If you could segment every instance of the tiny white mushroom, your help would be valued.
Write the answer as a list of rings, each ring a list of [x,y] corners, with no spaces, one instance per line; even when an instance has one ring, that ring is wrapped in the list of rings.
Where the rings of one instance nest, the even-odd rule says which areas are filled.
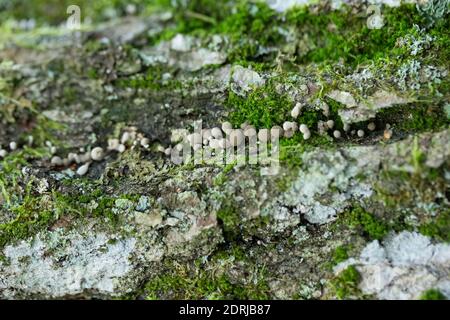
[[[117,149],[119,145],[120,144],[119,139],[108,139],[108,145],[107,149],[111,151],[112,150],[117,150]]]
[[[291,111],[291,117],[295,119],[297,119],[300,114],[301,108],[299,104],[296,104],[294,108]]]
[[[297,124],[295,122],[287,121],[283,123],[283,130],[287,131],[290,130],[296,131],[297,129]]]
[[[330,113],[330,109],[328,104],[324,102],[321,105],[322,112],[325,117],[328,117]]]
[[[228,133],[232,130],[232,126],[230,122],[225,122],[223,123],[222,124],[222,129],[226,134],[230,134]]]
[[[32,146],[34,141],[34,137],[32,135],[28,135],[27,137],[27,141],[29,146]]]
[[[249,137],[257,136],[256,135],[256,129],[252,127],[248,127],[250,128],[245,129],[244,134],[244,136]]]
[[[122,144],[126,144],[130,139],[131,138],[130,133],[126,131],[126,132],[123,133],[120,141]]]
[[[326,123],[326,122],[319,120],[317,124],[317,128],[318,132],[319,135],[323,136],[327,134],[328,127]]]
[[[179,152],[181,152],[183,149],[183,145],[181,144],[177,144],[175,147],[175,149]]]
[[[303,138],[304,140],[308,140],[311,136],[311,135],[310,131],[308,131],[303,134]]]
[[[141,146],[147,149],[148,148],[150,143],[150,139],[143,137],[145,138],[142,138],[140,142]]]
[[[292,125],[291,130],[295,133],[297,130],[298,132],[299,127],[297,123],[296,122],[292,122]]]
[[[55,166],[59,166],[63,165],[63,160],[58,156],[54,156],[53,158],[52,156],[51,163],[51,164]]]
[[[69,153],[67,156],[67,159],[70,163],[75,162],[78,156],[76,153],[70,152]]]
[[[91,159],[91,152],[87,151],[89,152],[87,152],[82,155],[81,154],[80,161],[81,162],[89,162]]]
[[[3,149],[0,149],[0,158],[2,158],[6,157],[7,153],[7,151]]]
[[[370,122],[367,127],[369,131],[374,131],[376,128],[376,126],[374,122]]]
[[[283,129],[279,126],[274,126],[270,131],[271,137],[276,138],[280,138],[283,134]]]
[[[333,120],[328,120],[326,123],[328,128],[331,129],[333,129],[334,125],[335,124]]]
[[[126,146],[123,144],[119,144],[116,149],[119,153],[122,153],[126,150]]]
[[[364,137],[365,133],[364,131],[360,129],[360,130],[357,131],[358,138],[359,137]]]
[[[341,132],[337,130],[336,130],[333,132],[333,136],[337,139],[341,138]]]
[[[221,129],[217,127],[216,127],[211,130],[211,132],[212,136],[217,139],[223,138],[222,137],[223,135]]]
[[[81,159],[81,158],[78,154],[74,154],[74,162],[76,162],[78,164],[82,162]]]
[[[84,176],[88,171],[90,164],[91,163],[87,163],[83,165],[78,168],[76,172],[79,176]]]
[[[241,124],[240,127],[243,131],[244,130],[250,125],[246,122],[245,122]]]
[[[157,151],[163,153],[165,152],[165,148],[161,145],[157,145],[156,150]]]
[[[202,131],[202,135],[203,139],[207,139],[212,136],[211,129],[206,129]]]
[[[164,152],[166,156],[170,156],[172,151],[172,148],[169,147],[165,149]]]
[[[99,161],[103,159],[104,153],[103,149],[100,147],[96,147],[91,151],[90,155],[91,159],[95,161]]]
[[[291,129],[287,130],[284,130],[284,136],[285,138],[289,138],[293,137],[295,132]]]
[[[306,126],[308,125],[302,124],[301,124],[299,128],[299,131],[304,134],[305,133],[309,131],[308,127]]]
[[[14,141],[13,141],[9,143],[9,147],[11,151],[12,150],[13,151],[17,149],[17,143]]]
[[[285,121],[283,124],[283,130],[286,131],[292,130],[292,122],[290,121]]]
[[[386,129],[384,132],[383,137],[386,140],[392,139],[391,138],[393,134],[393,131],[390,129]]]
[[[50,154],[54,155],[55,153],[56,155],[57,150],[58,149],[54,146],[53,145],[50,149]]]

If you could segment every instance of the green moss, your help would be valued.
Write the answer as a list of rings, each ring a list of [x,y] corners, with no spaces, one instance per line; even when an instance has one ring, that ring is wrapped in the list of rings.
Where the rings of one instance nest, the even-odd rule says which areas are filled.
[[[283,14],[279,14],[270,9],[266,3],[240,0],[215,2],[207,0],[177,1],[161,0],[155,1],[147,0],[145,1],[133,1],[139,12],[148,13],[156,10],[170,10],[173,14],[171,21],[165,24],[162,31],[150,36],[149,43],[155,44],[163,40],[168,40],[178,33],[191,34],[204,38],[214,34],[226,34],[230,42],[230,50],[228,54],[230,63],[273,65],[274,53],[259,54],[261,48],[273,45],[293,45],[291,40],[288,44],[280,29],[293,30],[294,35],[299,35],[294,46],[296,50],[297,62],[302,63],[337,61],[341,59],[354,66],[373,60],[385,59],[389,57],[396,58],[406,53],[396,46],[396,42],[399,37],[416,32],[414,25],[427,26],[429,14],[423,15],[419,14],[414,5],[403,5],[398,8],[384,8],[382,13],[385,19],[385,26],[379,30],[371,30],[366,27],[367,16],[353,14],[350,8],[344,6],[341,10],[328,11],[324,7],[317,13],[306,7],[294,8]],[[68,17],[65,11],[69,3],[65,1],[37,1],[32,3],[28,1],[15,0],[6,6],[6,12],[17,18],[34,17],[39,21],[62,22]],[[82,0],[78,3],[81,7],[83,15],[93,18],[97,21],[107,18],[104,14],[106,8],[113,8],[119,16],[124,15],[128,1],[116,0],[112,3],[108,1],[96,1],[95,5]],[[447,10],[441,13],[440,18],[429,28],[430,34],[439,34],[439,46],[448,51],[448,36],[444,31],[448,29]],[[152,10],[142,10],[151,6]],[[442,61],[450,61],[444,57]]]
[[[49,156],[49,151],[45,148],[31,148],[25,145],[24,148],[20,150],[9,153],[0,163],[1,170],[0,173],[0,178],[4,177],[6,181],[8,173],[14,175],[17,177],[21,175],[20,170],[23,166],[29,165],[31,161]]]
[[[399,209],[414,206],[419,202],[428,203],[436,200],[436,194],[445,194],[445,181],[444,177],[445,173],[443,168],[437,169],[429,168],[423,165],[423,153],[418,151],[417,146],[415,151],[411,152],[411,164],[416,166],[414,172],[409,172],[402,170],[382,170],[381,175],[382,180],[376,184],[377,196],[383,203],[386,206],[393,209]]]
[[[62,217],[66,217],[106,219],[108,226],[113,228],[118,226],[120,217],[114,213],[113,209],[118,198],[130,200],[136,202],[139,196],[126,194],[119,197],[108,196],[101,188],[92,189],[93,183],[89,183],[90,187],[84,186],[84,193],[69,191],[64,194],[60,192],[52,191],[46,194],[40,195],[35,192],[37,182],[34,177],[27,181],[23,193],[14,192],[19,188],[23,188],[19,185],[24,178],[21,172],[14,167],[10,167],[11,154],[3,162],[5,170],[0,173],[0,191],[5,203],[3,208],[13,214],[14,218],[8,222],[0,224],[0,248],[9,243],[31,237],[40,231],[48,228],[59,219]],[[18,158],[22,161],[27,158],[23,156]],[[20,152],[26,151],[26,148]],[[21,162],[22,165],[27,162]]]
[[[348,247],[346,246],[338,246],[335,250],[333,254],[332,261],[333,265],[336,265],[348,259],[349,258],[348,253]]]
[[[408,133],[413,132],[417,133],[425,131],[436,131],[449,125],[450,123],[445,114],[443,108],[435,104],[421,103],[408,104],[410,105],[397,106],[382,110],[377,115],[377,120],[381,123],[389,123],[394,126],[394,129]]]
[[[9,222],[0,224],[0,248],[13,241],[18,240],[25,239],[37,233],[38,231],[46,229],[55,219],[55,215],[51,211],[45,210],[40,210],[39,202],[40,198],[34,198],[28,195],[22,204],[11,208],[11,212],[15,214],[15,218]]]
[[[401,8],[391,9],[386,8],[383,11],[386,21],[385,27],[379,30],[372,30],[368,29],[366,23],[368,17],[351,14],[350,9],[346,8],[340,11],[336,11],[325,14],[311,14],[308,9],[303,8],[291,10],[287,15],[287,20],[296,25],[300,34],[304,34],[307,40],[306,51],[300,53],[298,60],[302,63],[331,61],[335,61],[341,59],[348,63],[356,65],[365,61],[385,56],[388,50],[393,48],[398,37],[405,34],[413,27],[413,23],[420,22],[413,6],[402,6]]]
[[[263,3],[250,3],[246,1],[240,1],[233,10],[235,12],[231,15],[227,15],[216,28],[215,31],[227,34],[235,41],[242,39],[242,34],[247,34],[251,38],[256,38],[263,43],[266,43],[272,35],[270,31],[270,27],[275,19],[277,21],[276,13]]]
[[[269,227],[271,220],[270,216],[261,216],[254,218],[244,218],[239,204],[228,198],[224,198],[220,208],[217,212],[217,216],[218,222],[222,229],[224,237],[227,243],[235,243],[264,232]],[[245,223],[243,223],[243,219],[245,219]]]
[[[276,87],[281,83],[290,83],[289,77],[293,74],[290,73],[285,73],[275,78],[270,79],[266,85],[256,88],[245,96],[241,96],[230,91],[228,97],[226,104],[230,111],[227,118],[235,127],[239,127],[243,123],[253,124],[257,129],[266,128],[271,128],[275,126],[282,126],[287,119],[291,119],[290,113],[293,107],[293,103],[287,95],[278,93]],[[292,138],[282,138],[280,142],[280,159],[283,164],[293,167],[298,167],[301,163],[301,156],[305,151],[310,150],[316,147],[333,147],[333,138],[326,136],[318,136],[314,131],[319,121],[323,121],[331,119],[335,120],[336,128],[342,129],[342,122],[337,112],[341,105],[331,104],[329,117],[325,117],[321,111],[307,109],[302,111],[296,122],[305,124],[312,129],[312,136],[306,142],[298,131]]]
[[[70,0],[35,0],[33,1],[21,0],[0,1],[0,18],[4,18],[27,19],[34,19],[38,25],[49,24],[54,25],[58,25],[65,22],[69,16],[66,12],[69,5],[76,4],[81,8],[81,19],[89,18],[95,22],[107,20],[111,18],[111,10],[118,16],[124,16],[126,13],[126,6],[133,3],[137,8],[137,12],[151,12],[158,9],[170,9],[170,1],[164,0],[99,0],[95,1],[83,0],[77,0],[76,3]]]
[[[136,203],[140,195],[128,194],[117,196],[108,195],[102,188],[96,188],[91,191],[88,190],[94,185],[91,182],[89,187],[85,187],[86,191],[83,193],[75,193],[55,194],[55,202],[63,213],[75,213],[78,217],[83,218],[91,217],[96,218],[105,218],[110,226],[114,228],[119,225],[120,219],[121,217],[116,214],[113,209],[116,205],[116,200],[121,199],[126,199]]]
[[[242,245],[236,244],[238,243],[230,243],[225,245],[225,248],[219,250],[215,252],[213,258],[211,259],[218,263],[221,260],[233,259],[235,261],[248,261],[249,258],[247,254]]]
[[[122,88],[145,89],[157,91],[162,90],[177,90],[182,89],[183,85],[180,81],[171,79],[164,79],[164,74],[167,73],[171,74],[171,70],[165,69],[161,66],[158,65],[149,67],[143,74],[136,75],[128,78],[119,79],[116,84],[118,87]]]
[[[358,288],[358,285],[361,279],[360,274],[354,266],[350,266],[344,270],[336,277],[330,281],[330,284],[333,292],[338,299],[348,299],[357,297],[362,294]]]
[[[243,97],[238,95],[233,92],[230,92],[226,104],[230,109],[229,120],[234,126],[239,127],[242,123],[246,122],[253,125],[257,128],[271,128],[276,125],[280,125],[284,122],[292,107],[292,103],[286,95],[281,95],[276,92],[274,85],[274,83],[270,82],[266,85],[258,88],[249,93],[247,97]]]
[[[432,222],[424,224],[419,227],[419,232],[427,236],[432,237],[439,241],[450,242],[450,209],[439,214],[439,216],[435,218]]]
[[[239,227],[241,220],[238,210],[235,205],[226,201],[222,205],[220,209],[217,213],[217,217],[222,227],[225,239],[228,241],[235,241],[240,235],[241,231]]]
[[[206,268],[201,262],[196,261],[193,267],[188,265],[183,266],[173,263],[167,263],[169,266],[166,271],[150,280],[145,286],[144,290],[147,294],[146,298],[151,300],[160,299],[182,299],[184,300],[201,299],[218,300],[216,299],[261,300],[268,299],[268,286],[264,279],[264,269],[260,270],[258,274],[258,280],[256,283],[252,281],[244,285],[233,280],[225,273],[217,273],[217,270]],[[224,256],[220,252],[220,257],[226,259],[232,256]]]
[[[229,61],[233,63],[241,63],[254,60],[257,55],[260,46],[266,46],[272,44],[281,42],[282,38],[276,27],[281,20],[279,16],[264,3],[252,3],[244,1],[240,1],[235,9],[235,13],[226,17],[212,32],[228,35],[230,40],[232,49],[228,54]],[[244,33],[247,37],[241,37]]]
[[[233,163],[225,165],[223,171],[215,177],[213,182],[215,186],[220,186],[224,184],[227,180],[228,173],[230,173],[234,168],[236,164],[237,163]]]
[[[422,300],[447,300],[446,296],[436,289],[429,289],[422,294],[420,298]]]
[[[195,278],[190,278],[186,275],[172,274],[160,276],[148,282],[145,289],[149,292],[147,298],[152,300],[161,298],[166,299],[170,297],[172,299],[207,299],[211,300],[236,299],[245,300],[249,299],[256,300],[262,300],[267,299],[267,295],[263,293],[259,293],[257,289],[248,289],[243,286],[231,283],[228,277],[224,276],[215,277],[201,274]]]
[[[315,135],[314,132],[310,139],[309,138],[306,142],[303,138],[302,134],[297,133],[291,138],[285,138],[281,139],[280,144],[280,161],[282,164],[292,168],[298,167],[302,165],[302,154],[313,149],[317,147],[326,148],[331,148],[334,146],[333,141],[330,137]]]
[[[414,139],[413,146],[411,152],[411,163],[413,166],[415,170],[415,172],[420,172],[422,166],[426,159],[425,155],[420,148],[419,145],[417,135]]]
[[[275,181],[276,185],[278,191],[283,192],[285,192],[289,190],[289,189],[292,185],[293,181],[295,181],[295,175],[291,172],[288,171],[288,172],[281,174],[280,174],[275,177]]]
[[[344,221],[354,228],[358,228],[366,235],[371,239],[376,239],[381,240],[388,232],[388,227],[384,222],[377,218],[373,215],[367,212],[361,207],[357,207],[348,212],[345,216]]]
[[[344,107],[342,104],[332,99],[326,97],[325,102],[328,104],[329,108],[329,114],[330,114],[329,118],[334,120],[334,129],[342,131],[343,129],[343,123],[338,113],[340,109],[343,109]]]

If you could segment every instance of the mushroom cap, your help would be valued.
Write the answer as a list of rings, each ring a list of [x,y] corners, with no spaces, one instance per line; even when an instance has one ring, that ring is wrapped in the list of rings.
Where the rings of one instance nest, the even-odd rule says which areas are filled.
[[[300,112],[300,108],[297,104],[291,111],[291,116],[295,119],[299,116]]]
[[[278,126],[274,126],[270,131],[271,137],[278,137],[278,138],[282,136],[283,135],[283,131],[282,127]]]
[[[17,148],[17,143],[14,141],[13,141],[9,143],[9,146],[12,151],[16,150]]]
[[[309,130],[306,124],[301,124],[299,128],[299,131],[304,134],[305,133],[309,131]]]
[[[334,122],[333,120],[328,120],[326,123],[329,129],[332,129],[333,128],[335,123]]]
[[[103,148],[99,147],[95,147],[95,148],[91,150],[90,156],[92,160],[97,161],[99,161],[103,159],[104,153]]]
[[[52,156],[51,163],[52,165],[59,166],[63,164],[63,160],[58,156],[54,156],[53,158]]]
[[[333,136],[336,138],[340,138],[341,136],[341,132],[337,130],[336,129],[333,133]]]
[[[217,139],[222,138],[223,134],[221,129],[217,127],[216,127],[211,130],[211,132],[212,136]]]
[[[76,173],[81,176],[85,175],[88,171],[89,169],[90,163],[87,163],[81,166],[77,169]]]

